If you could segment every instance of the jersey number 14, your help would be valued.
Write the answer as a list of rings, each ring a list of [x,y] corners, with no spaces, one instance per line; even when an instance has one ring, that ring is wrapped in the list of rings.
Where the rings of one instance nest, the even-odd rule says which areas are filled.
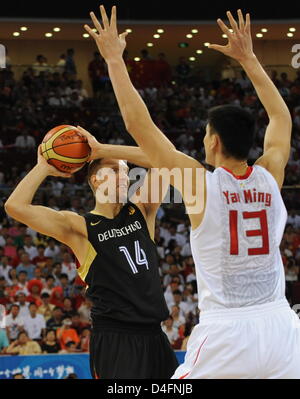
[[[140,243],[137,239],[134,243],[135,249],[135,263],[131,256],[128,250],[125,246],[120,246],[119,249],[122,253],[123,252],[134,274],[138,273],[137,265],[138,266],[145,265],[147,270],[149,270],[148,262],[146,256],[145,251],[140,247]]]
[[[262,247],[258,248],[248,248],[248,255],[260,255],[269,254],[269,239],[268,230],[267,215],[266,210],[263,210],[255,212],[242,212],[243,219],[249,219],[258,218],[260,222],[260,230],[248,230],[245,232],[247,237],[262,236]],[[238,211],[232,210],[229,213],[230,241],[230,255],[239,255],[238,225]]]

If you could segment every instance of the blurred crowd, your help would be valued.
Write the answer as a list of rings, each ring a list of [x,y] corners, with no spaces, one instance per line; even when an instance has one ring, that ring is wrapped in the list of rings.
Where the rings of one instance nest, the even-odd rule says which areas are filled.
[[[11,67],[0,71],[0,303],[6,310],[5,328],[0,329],[0,352],[8,354],[61,353],[87,352],[91,330],[90,313],[91,303],[85,296],[84,283],[77,277],[75,257],[68,247],[38,233],[8,217],[4,212],[3,203],[11,191],[33,166],[36,161],[37,146],[50,128],[63,124],[78,124],[86,128],[101,142],[113,144],[133,144],[125,129],[109,80],[105,64],[97,52],[88,67],[94,95],[90,97],[77,76],[77,70],[73,57],[74,51],[68,49],[66,56],[62,55],[56,69],[50,69],[44,56],[39,55],[35,63],[25,71],[20,79],[16,80]],[[208,108],[216,105],[232,103],[246,108],[256,116],[256,140],[249,156],[250,165],[262,154],[263,140],[268,118],[260,103],[250,82],[242,72],[237,76],[221,76],[211,81],[205,81],[182,56],[175,68],[169,65],[164,54],[160,54],[157,60],[151,59],[147,51],[143,49],[140,62],[131,61],[127,52],[124,56],[130,75],[146,103],[155,122],[180,150],[200,160],[204,159],[203,141]],[[160,260],[160,275],[170,316],[162,325],[174,349],[185,349],[188,338],[201,313],[197,308],[197,287],[194,264],[189,243],[190,226],[183,204],[164,204],[158,211],[155,234],[155,239]],[[293,120],[292,148],[289,162],[286,170],[285,187],[282,192],[289,216],[281,247],[281,252],[286,274],[287,296],[291,304],[300,303],[300,190],[290,186],[300,185],[300,74],[291,82],[284,73],[279,76],[273,70],[272,78],[289,107]],[[67,180],[49,177],[41,186],[32,203],[44,205],[57,210],[70,210],[82,215],[94,208],[93,195],[86,182],[85,168]]]

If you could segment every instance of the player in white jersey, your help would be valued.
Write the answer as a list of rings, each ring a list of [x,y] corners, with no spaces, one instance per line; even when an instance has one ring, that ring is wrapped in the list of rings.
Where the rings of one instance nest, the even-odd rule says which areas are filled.
[[[207,163],[215,167],[214,173],[205,171],[199,162],[178,151],[154,124],[143,101],[131,83],[122,55],[125,45],[126,32],[118,36],[115,7],[110,22],[103,7],[101,8],[103,26],[99,23],[94,14],[90,14],[99,34],[86,25],[86,29],[95,40],[100,51],[107,63],[110,77],[127,129],[156,168],[179,168],[183,173],[188,167],[194,172],[202,170],[204,175],[202,196],[204,207],[198,212],[191,212],[191,205],[194,200],[188,193],[187,184],[195,189],[201,184],[195,172],[190,180],[184,179],[182,188],[176,181],[172,182],[181,192],[188,210],[191,223],[191,247],[195,262],[199,294],[200,322],[194,329],[189,340],[185,360],[176,371],[173,378],[300,378],[300,323],[296,314],[290,307],[285,297],[285,281],[279,246],[285,226],[287,215],[280,193],[284,178],[284,170],[289,157],[292,121],[288,108],[274,85],[253,53],[249,13],[245,19],[238,9],[238,24],[231,13],[227,13],[232,31],[219,19],[218,24],[228,38],[227,46],[212,45],[208,47],[219,51],[239,62],[249,77],[269,117],[264,143],[264,152],[252,168],[248,166],[247,159],[254,137],[254,122],[250,114],[244,109],[229,105],[217,107],[210,110],[204,143]]]

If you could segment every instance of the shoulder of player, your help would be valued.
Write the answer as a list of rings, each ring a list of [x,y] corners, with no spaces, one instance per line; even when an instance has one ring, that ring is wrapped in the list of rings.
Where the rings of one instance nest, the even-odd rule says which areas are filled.
[[[279,187],[280,188],[281,188],[284,180],[284,172],[286,164],[285,160],[280,152],[273,149],[270,149],[264,153],[255,163],[255,165],[261,166],[265,169],[273,176],[277,183]]]

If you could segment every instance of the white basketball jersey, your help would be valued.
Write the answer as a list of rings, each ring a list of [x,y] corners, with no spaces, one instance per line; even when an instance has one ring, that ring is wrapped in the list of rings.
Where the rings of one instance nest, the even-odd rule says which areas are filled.
[[[196,269],[199,303],[200,311],[224,308],[233,308],[257,305],[285,298],[285,279],[283,265],[279,248],[287,219],[287,213],[277,183],[271,174],[263,168],[257,165],[248,168],[247,174],[242,178],[234,176],[231,172],[221,167],[212,172],[206,172],[206,180],[207,196],[205,213],[201,225],[196,229],[191,231],[191,247]]]

